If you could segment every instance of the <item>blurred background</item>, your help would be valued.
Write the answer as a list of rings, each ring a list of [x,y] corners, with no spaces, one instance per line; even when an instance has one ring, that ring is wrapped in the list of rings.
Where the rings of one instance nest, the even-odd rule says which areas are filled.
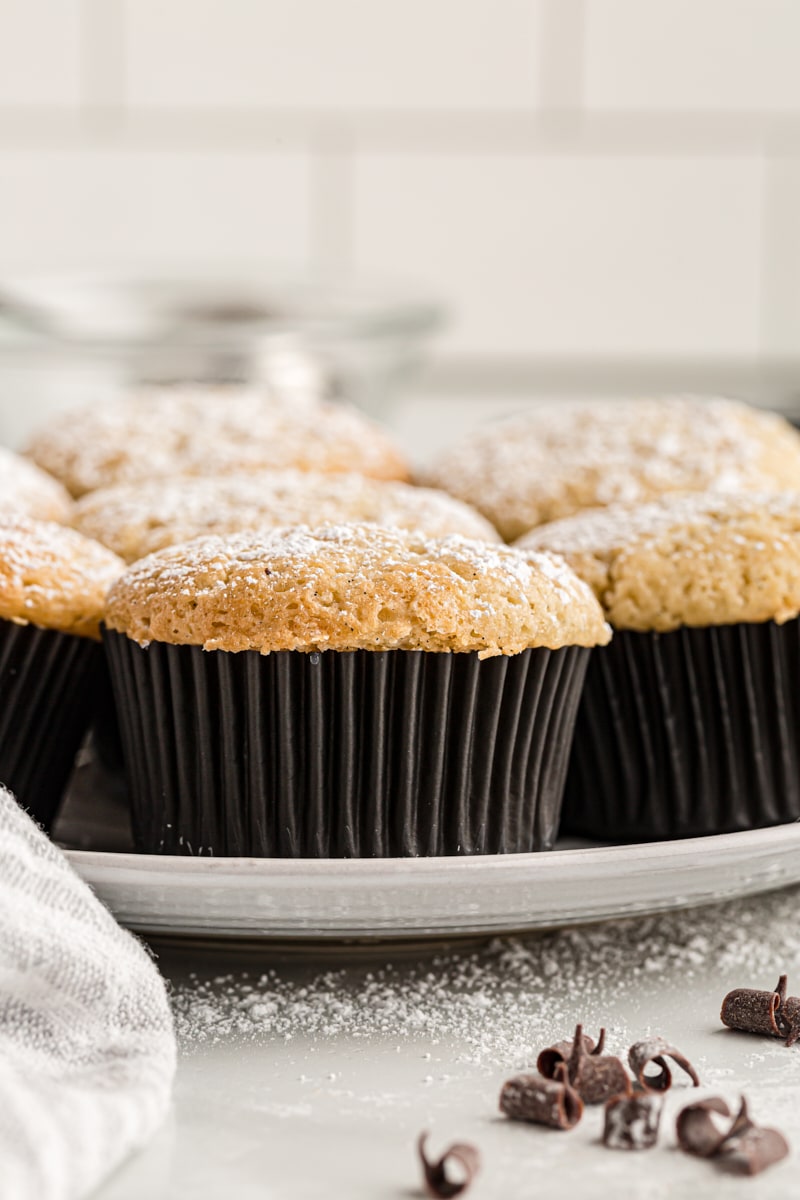
[[[293,273],[342,283],[357,277],[402,288],[418,318],[439,302],[449,318],[430,341],[427,367],[402,388],[366,388],[361,400],[381,411],[403,433],[433,446],[480,418],[540,396],[686,390],[726,392],[793,411],[800,392],[800,3],[787,0],[290,0],[0,0],[0,307],[4,280],[32,274],[179,277],[196,271],[270,279]],[[34,383],[9,336],[0,395],[0,439],[18,443],[62,393]],[[435,322],[419,318],[412,335],[425,341]],[[87,386],[73,362],[69,374],[74,392]]]

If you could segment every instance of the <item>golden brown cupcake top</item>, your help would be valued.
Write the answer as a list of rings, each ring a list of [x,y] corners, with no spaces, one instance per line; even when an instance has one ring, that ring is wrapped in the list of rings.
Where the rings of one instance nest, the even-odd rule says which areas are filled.
[[[289,403],[247,390],[174,389],[148,392],[120,403],[67,412],[55,418],[33,441],[29,454],[39,465],[60,480],[75,498],[106,486],[180,476],[235,474],[287,467],[325,472],[351,471],[377,478],[408,478],[407,462],[384,430],[361,413],[347,405],[319,402]]]
[[[511,541],[536,526],[586,509],[616,503],[642,503],[668,493],[711,490],[728,492],[769,488],[800,488],[800,434],[781,417],[730,400],[681,398],[621,401],[570,401],[537,406],[524,415],[477,430],[442,456],[429,472],[427,481],[474,505]]]
[[[491,542],[500,541],[499,534],[479,513],[445,493],[393,481],[382,481],[352,474],[325,474],[285,470],[235,477],[194,478],[150,481],[146,484],[121,485],[88,494],[76,504],[74,526],[115,551],[129,563],[168,546],[206,535],[224,535],[248,530],[355,522],[423,531],[430,536],[444,536],[451,533]]]
[[[641,507],[616,506],[587,512],[533,530],[520,541],[519,548],[561,553],[594,590],[613,628],[665,632],[684,626],[704,626],[773,621],[781,623],[800,615],[800,493],[750,493],[736,495],[702,494],[666,497]]]
[[[407,650],[477,652],[480,657],[516,654],[530,647],[589,646],[607,641],[610,634],[593,594],[558,557],[453,537],[433,540],[414,532],[351,524],[313,530],[302,527],[269,535],[255,533],[200,539],[164,550],[138,561],[111,587],[105,623],[143,645],[153,640],[230,651]]]
[[[19,624],[30,624],[67,633],[98,638],[107,589],[124,569],[125,564],[108,549],[73,530],[54,523],[0,515],[0,618]]]
[[[0,446],[0,513],[12,512],[38,519],[65,523],[70,520],[72,512],[72,502],[69,495],[58,481],[28,460]]]

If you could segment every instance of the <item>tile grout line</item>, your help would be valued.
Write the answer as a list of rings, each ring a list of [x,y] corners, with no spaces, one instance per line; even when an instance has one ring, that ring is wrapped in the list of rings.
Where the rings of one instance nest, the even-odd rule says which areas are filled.
[[[758,156],[767,151],[772,158],[800,157],[800,113],[768,121],[756,114],[720,117],[713,114],[661,114],[596,112],[582,116],[578,111],[554,110],[543,114],[508,111],[468,114],[437,111],[416,114],[348,112],[332,117],[321,112],[252,110],[231,114],[216,110],[188,113],[166,109],[131,112],[125,106],[120,85],[113,100],[96,78],[85,87],[86,96],[76,125],[69,111],[58,107],[0,107],[0,147],[52,146],[62,148],[65,130],[73,129],[73,142],[78,147],[105,144],[118,148],[181,151],[236,149],[258,151],[268,142],[305,150],[312,142],[327,152],[358,153],[514,155],[535,156],[710,157]],[[98,117],[115,115],[118,123],[98,123]]]

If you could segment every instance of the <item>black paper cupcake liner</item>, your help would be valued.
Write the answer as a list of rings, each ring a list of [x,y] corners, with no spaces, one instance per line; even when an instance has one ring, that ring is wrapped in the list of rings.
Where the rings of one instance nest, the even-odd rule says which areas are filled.
[[[572,733],[589,651],[575,646],[556,651],[541,649],[479,661],[476,655],[395,651],[233,653],[155,643],[144,649],[123,635],[106,632],[105,637],[120,718],[137,847],[151,853],[284,857],[372,857],[523,852],[551,848],[557,832]]]
[[[95,703],[91,728],[91,752],[106,771],[122,774],[124,769],[123,752],[121,734],[113,688],[106,656],[101,654],[101,665],[96,682],[95,691]]]
[[[783,624],[768,623],[682,629],[664,634],[617,631],[611,644],[592,655],[578,716],[564,802],[562,832],[614,841],[655,840],[737,831],[785,823],[800,818],[800,620]]]
[[[102,668],[102,649],[99,643],[86,638],[0,619],[0,782],[12,791],[18,800],[45,828],[49,828],[56,813],[93,712],[95,683]]]

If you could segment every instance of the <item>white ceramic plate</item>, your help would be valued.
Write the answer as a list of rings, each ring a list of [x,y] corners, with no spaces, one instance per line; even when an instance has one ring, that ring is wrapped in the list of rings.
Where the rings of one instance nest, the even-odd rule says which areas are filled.
[[[73,865],[123,924],[139,931],[214,937],[251,937],[333,939],[444,936],[538,929],[685,907],[764,891],[800,881],[800,824],[771,829],[666,843],[557,850],[551,853],[463,858],[365,860],[282,860],[167,857],[81,850],[67,851]]]
[[[353,939],[444,937],[540,929],[660,911],[753,894],[800,882],[800,823],[741,833],[641,845],[562,848],[549,853],[461,858],[358,860],[300,860],[169,857],[131,853],[124,797],[114,794],[113,776],[103,776],[94,765],[79,773],[56,833],[74,866],[123,924],[140,932],[228,938]]]

